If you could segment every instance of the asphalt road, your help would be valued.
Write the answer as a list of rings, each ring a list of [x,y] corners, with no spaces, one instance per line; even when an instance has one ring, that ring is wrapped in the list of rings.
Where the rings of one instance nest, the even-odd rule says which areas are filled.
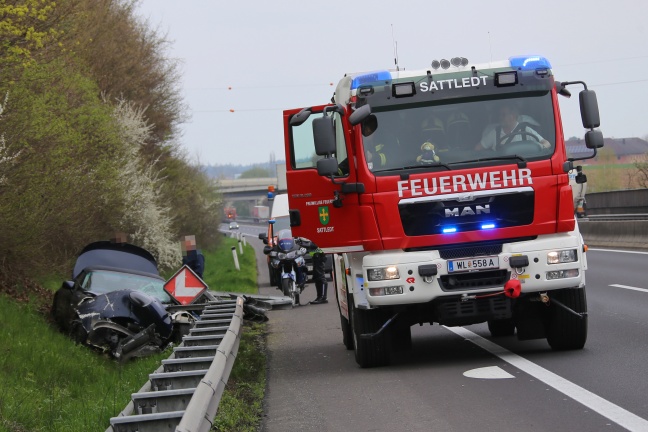
[[[451,328],[427,325],[413,328],[413,350],[395,357],[389,367],[362,369],[358,367],[352,351],[347,351],[342,343],[339,316],[333,294],[326,305],[305,305],[294,309],[268,311],[268,377],[263,431],[572,431],[648,431],[648,380],[646,376],[648,357],[648,282],[644,276],[648,267],[648,254],[591,250],[588,254],[589,266],[588,277],[589,335],[585,349],[571,352],[552,352],[545,340],[519,342],[515,337],[491,338],[485,325]],[[247,237],[257,250],[260,294],[279,295],[279,291],[269,286],[265,257],[261,252],[262,242]],[[302,302],[306,303],[316,297],[312,282],[304,292]]]

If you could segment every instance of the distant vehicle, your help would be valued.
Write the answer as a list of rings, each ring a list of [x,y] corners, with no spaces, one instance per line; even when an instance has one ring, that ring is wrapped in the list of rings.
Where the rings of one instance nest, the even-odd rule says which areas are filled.
[[[263,233],[259,235],[259,238],[263,240],[265,244],[273,248],[276,243],[276,234],[285,229],[290,229],[290,222],[288,202],[288,194],[278,194],[274,197],[270,217],[275,221],[274,224],[268,224],[267,233]],[[270,258],[269,256],[267,262],[271,286],[280,287],[280,282],[281,272],[277,269],[272,267]],[[312,273],[312,263],[310,266],[310,270]]]
[[[229,230],[239,230],[239,224],[236,222],[231,222],[229,225]]]
[[[255,223],[264,222],[266,222],[269,218],[269,216],[270,210],[268,206],[254,206],[253,209],[253,214],[252,216]]]
[[[228,222],[237,220],[237,212],[235,207],[225,207],[224,210],[224,220]]]
[[[173,320],[166,307],[177,303],[163,290],[165,281],[159,274],[156,261],[148,251],[132,244],[100,241],[87,245],[79,254],[72,272],[72,279],[63,282],[61,288],[55,293],[51,312],[56,323],[63,332],[70,335],[76,342],[106,351],[122,361],[131,357],[139,357],[160,352],[176,337]]]

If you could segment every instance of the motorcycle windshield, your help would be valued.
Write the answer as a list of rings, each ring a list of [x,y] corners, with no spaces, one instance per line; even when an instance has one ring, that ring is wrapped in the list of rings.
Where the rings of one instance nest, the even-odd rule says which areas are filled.
[[[294,239],[290,230],[282,230],[277,234],[278,241],[277,243],[280,250],[286,252],[287,252],[293,249],[295,244]]]

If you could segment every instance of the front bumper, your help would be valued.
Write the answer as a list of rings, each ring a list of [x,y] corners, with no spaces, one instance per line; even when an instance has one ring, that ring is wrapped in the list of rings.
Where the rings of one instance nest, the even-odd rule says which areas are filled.
[[[388,251],[364,255],[362,262],[363,287],[369,306],[386,306],[425,303],[438,299],[454,297],[465,295],[471,296],[502,291],[506,282],[511,279],[519,279],[524,294],[585,286],[585,271],[587,267],[582,240],[579,231],[568,233],[542,236],[532,240],[497,244],[497,251],[486,252],[471,245],[463,247],[448,247],[436,250],[410,252],[396,251]],[[455,260],[462,259],[482,259],[485,257],[496,258],[496,268],[450,271],[449,262]],[[366,273],[370,268],[396,267],[399,277],[395,279],[378,281],[369,281]],[[547,264],[547,255],[550,251],[576,249],[576,261],[557,264]],[[464,255],[469,251],[478,250],[481,255]],[[436,266],[436,275],[429,276],[431,267]],[[529,262],[523,267],[513,267],[521,262]]]

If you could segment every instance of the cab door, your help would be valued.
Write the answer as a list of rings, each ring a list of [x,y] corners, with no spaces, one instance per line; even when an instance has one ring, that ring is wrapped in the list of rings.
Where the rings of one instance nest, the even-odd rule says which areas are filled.
[[[345,116],[337,112],[326,112],[334,118],[336,149],[332,156],[336,158],[339,167],[338,174],[332,177],[319,176],[317,168],[317,161],[329,156],[316,155],[313,131],[313,120],[323,115],[325,106],[310,107],[311,115],[300,125],[290,125],[291,118],[302,110],[298,109],[284,111],[284,128],[286,156],[286,173],[291,222],[291,227],[294,235],[310,239],[327,252],[347,252],[363,250],[363,236],[361,226],[361,212],[359,204],[359,194],[355,192],[342,193],[342,182],[351,185],[357,184],[357,173],[349,125]]]

